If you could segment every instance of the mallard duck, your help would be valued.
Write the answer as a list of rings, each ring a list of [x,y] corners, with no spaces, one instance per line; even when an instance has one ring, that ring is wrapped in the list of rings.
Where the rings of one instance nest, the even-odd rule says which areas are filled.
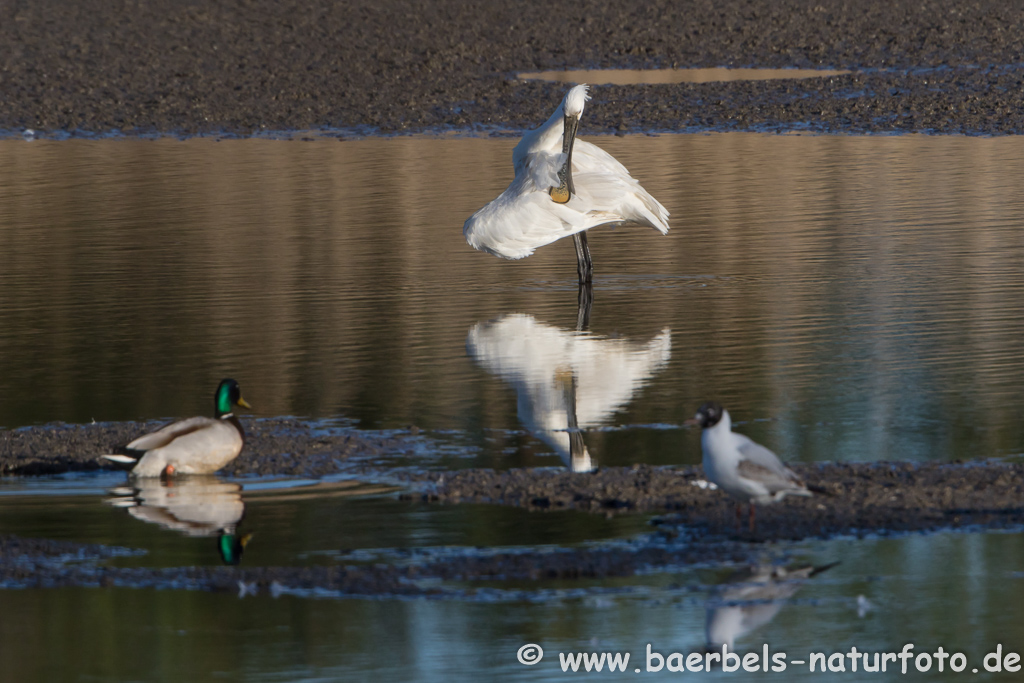
[[[223,379],[218,387],[215,396],[215,418],[195,417],[174,422],[154,432],[134,440],[120,449],[121,454],[100,456],[114,462],[132,466],[131,475],[138,477],[154,477],[178,474],[212,474],[240,455],[246,437],[239,421],[232,413],[233,405],[252,408],[242,397],[238,383],[232,379]]]
[[[222,560],[225,565],[236,565],[240,564],[242,556],[246,547],[254,535],[250,533],[240,535],[236,532],[229,533],[225,532],[220,535],[217,540],[218,551]]]

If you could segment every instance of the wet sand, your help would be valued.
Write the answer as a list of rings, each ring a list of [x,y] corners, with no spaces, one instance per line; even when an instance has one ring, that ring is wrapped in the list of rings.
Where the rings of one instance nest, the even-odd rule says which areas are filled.
[[[368,595],[472,599],[479,589],[475,586],[441,585],[440,581],[532,581],[626,577],[654,568],[713,562],[756,562],[758,549],[733,542],[703,543],[692,545],[665,543],[660,533],[626,547],[545,550],[516,553],[477,554],[473,552],[444,558],[418,557],[412,552],[402,563],[301,567],[244,567],[222,567],[121,567],[104,564],[111,558],[132,554],[129,549],[97,545],[0,535],[0,588],[48,588],[66,586],[151,588],[199,590],[245,594],[294,594],[319,597],[334,597]],[[494,600],[493,590],[487,590],[486,599]]]
[[[484,470],[406,475],[406,480],[416,492],[402,493],[402,498],[439,504],[480,503],[512,505],[538,511],[574,509],[600,514],[661,513],[651,517],[651,532],[625,541],[576,547],[498,552],[477,549],[401,550],[393,562],[342,563],[328,567],[244,567],[204,567],[117,567],[106,563],[110,558],[131,554],[129,549],[56,541],[0,536],[0,587],[98,586],[148,587],[231,592],[337,597],[357,595],[406,596],[464,599],[494,599],[493,589],[503,581],[519,582],[506,598],[545,587],[543,581],[603,579],[696,565],[758,563],[768,549],[788,540],[932,531],[949,528],[1004,528],[1024,525],[1021,482],[1024,466],[1013,464],[879,464],[796,465],[797,470],[827,493],[759,507],[757,529],[752,533],[735,519],[732,500],[721,492],[694,485],[702,475],[700,468],[608,468],[593,474],[575,474],[553,469],[514,470],[506,472]],[[599,590],[599,586],[581,584],[582,590]]]
[[[296,419],[274,418],[263,420],[242,420],[246,435],[246,443],[240,456],[219,472],[226,476],[266,475],[308,477],[320,477],[338,472],[346,459],[410,453],[415,437],[383,437],[347,429],[329,429]],[[145,423],[100,423],[81,425],[59,423],[42,426],[0,431],[0,475],[38,475],[102,469],[123,469],[116,464],[100,459],[100,455],[116,452],[112,450],[167,423],[153,421]]]
[[[592,474],[577,474],[555,469],[512,470],[505,472],[490,470],[470,470],[440,474],[425,473],[411,477],[421,500],[443,503],[474,502],[516,506],[534,510],[572,509],[607,515],[638,512],[663,514],[656,522],[668,528],[676,527],[701,536],[759,542],[876,533],[920,531],[960,527],[1004,527],[1024,524],[1024,465],[991,462],[963,463],[874,463],[790,464],[791,468],[823,492],[810,497],[789,497],[780,503],[757,506],[755,533],[749,533],[744,505],[742,524],[737,523],[734,500],[720,491],[706,488],[701,467],[659,468],[639,464],[630,468],[606,468]]]
[[[664,0],[644,4],[589,1],[557,5],[533,0],[502,4],[477,4],[445,0],[424,4],[389,0],[338,4],[319,0],[299,5],[250,0],[216,3],[159,1],[118,3],[43,1],[0,5],[0,83],[5,96],[0,113],[0,130],[87,133],[223,133],[247,135],[264,131],[331,129],[364,133],[409,131],[521,129],[545,120],[565,86],[514,80],[517,72],[572,68],[779,67],[850,69],[851,75],[805,80],[604,87],[596,89],[581,130],[585,133],[655,130],[809,130],[835,132],[915,131],[980,134],[1018,133],[1024,129],[1024,116],[1019,105],[1024,7],[1008,0],[980,3],[957,0],[896,1],[788,0],[754,3],[738,0],[700,0],[682,5]]]
[[[733,500],[723,493],[706,487],[701,467],[654,467],[647,465],[603,468],[592,474],[572,473],[558,467],[507,470],[475,469],[441,472],[411,469],[383,470],[372,463],[380,457],[413,456],[420,436],[413,432],[386,437],[344,428],[327,428],[292,418],[243,421],[248,438],[242,454],[219,473],[226,476],[290,476],[315,478],[344,471],[373,483],[399,484],[407,488],[402,497],[444,504],[473,503],[508,505],[539,511],[569,509],[605,515],[639,513],[664,515],[659,522],[717,538],[765,541],[866,533],[916,531],[965,526],[1000,527],[1024,524],[1024,464],[987,461],[964,463],[854,463],[790,464],[794,470],[822,492],[809,498],[791,497],[777,504],[757,507],[757,531],[750,535],[745,524],[737,526]],[[98,457],[161,423],[142,423],[56,424],[0,432],[0,474],[32,475],[121,468]]]
[[[539,512],[570,509],[600,515],[651,514],[651,532],[629,541],[605,546],[455,554],[409,551],[401,562],[327,567],[219,567],[139,568],[108,566],[104,560],[128,554],[130,550],[50,540],[0,537],[0,585],[9,587],[94,586],[156,587],[238,592],[242,581],[247,592],[346,595],[428,596],[446,598],[474,598],[474,587],[438,585],[436,581],[587,579],[631,576],[654,569],[702,564],[757,562],[767,543],[814,538],[931,531],[950,528],[1004,528],[1024,525],[1024,465],[1017,463],[853,463],[791,464],[794,469],[821,492],[810,498],[789,498],[775,505],[758,506],[755,532],[736,520],[733,498],[706,487],[701,467],[615,467],[579,475],[556,467],[508,470],[475,469],[441,472],[378,469],[372,459],[412,453],[416,433],[385,438],[340,428],[330,430],[292,418],[247,421],[247,450],[221,474],[317,477],[343,470],[364,480],[404,485],[401,499],[439,504],[478,503],[516,506]],[[114,445],[156,424],[119,423],[88,425],[53,425],[0,432],[0,467],[5,473],[38,474],[107,467],[96,459]]]

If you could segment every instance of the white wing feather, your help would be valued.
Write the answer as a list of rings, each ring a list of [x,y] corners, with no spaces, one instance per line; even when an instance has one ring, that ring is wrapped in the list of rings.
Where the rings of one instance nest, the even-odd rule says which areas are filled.
[[[141,451],[147,451],[165,446],[175,439],[208,426],[219,421],[206,417],[193,417],[168,424],[156,431],[142,436],[127,444],[126,448]]]
[[[611,155],[595,145],[578,138],[574,144],[572,163],[574,194],[565,205],[553,201],[548,193],[550,188],[559,184],[557,173],[565,158],[561,150],[564,101],[547,122],[524,136],[513,152],[515,179],[501,195],[471,216],[464,224],[464,235],[470,246],[504,258],[519,259],[531,255],[537,248],[582,231],[601,226],[633,225],[651,227],[664,234],[668,231],[669,212],[632,177],[626,168]],[[569,92],[578,94],[580,111],[586,88]]]

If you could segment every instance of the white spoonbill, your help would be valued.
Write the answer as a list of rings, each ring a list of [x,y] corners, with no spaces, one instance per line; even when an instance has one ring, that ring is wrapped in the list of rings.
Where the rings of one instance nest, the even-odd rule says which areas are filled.
[[[469,218],[464,225],[464,236],[471,246],[503,258],[518,259],[531,255],[535,249],[567,236],[573,236],[576,249],[580,285],[592,281],[592,264],[585,231],[598,226],[648,226],[664,234],[668,231],[669,212],[635,180],[621,163],[597,146],[575,138],[587,96],[587,85],[578,85],[571,89],[546,123],[525,135],[513,150],[515,178],[504,192]]]
[[[699,424],[702,428],[702,464],[707,478],[725,492],[749,504],[749,531],[754,532],[754,502],[762,504],[780,501],[788,495],[811,496],[812,492],[796,474],[782,463],[775,453],[744,435],[732,431],[730,414],[716,402],[708,402],[702,405],[693,419],[687,420],[683,424]],[[737,502],[737,518],[741,512]]]

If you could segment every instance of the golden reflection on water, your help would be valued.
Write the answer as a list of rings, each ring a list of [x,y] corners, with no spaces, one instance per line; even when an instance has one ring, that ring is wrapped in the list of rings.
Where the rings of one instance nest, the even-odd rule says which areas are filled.
[[[717,68],[645,69],[607,69],[523,72],[516,75],[519,80],[538,80],[561,83],[586,83],[602,85],[668,84],[763,80],[800,79],[844,75],[852,72],[847,70],[808,69],[748,68]]]
[[[0,425],[208,414],[209,390],[223,375],[237,377],[260,415],[354,416],[369,427],[407,425],[465,430],[518,429],[515,391],[471,362],[465,336],[476,324],[518,312],[555,327],[571,328],[577,316],[573,246],[557,243],[520,262],[505,262],[467,247],[460,231],[465,218],[504,189],[511,178],[511,139],[401,138],[310,142],[192,139],[0,142],[0,193]],[[590,238],[597,272],[592,332],[643,340],[672,329],[672,360],[609,424],[679,424],[706,398],[720,399],[738,419],[778,418],[746,428],[789,459],[972,457],[1021,452],[1021,390],[1023,205],[1017,179],[1024,176],[1024,141],[1017,138],[788,136],[719,134],[591,139],[617,156],[672,213],[669,236],[635,228],[598,231]],[[696,461],[694,434],[679,430],[640,434],[630,430],[599,435],[588,446],[602,465],[628,459],[656,462]],[[497,464],[529,464],[544,445],[513,433],[482,447]]]

